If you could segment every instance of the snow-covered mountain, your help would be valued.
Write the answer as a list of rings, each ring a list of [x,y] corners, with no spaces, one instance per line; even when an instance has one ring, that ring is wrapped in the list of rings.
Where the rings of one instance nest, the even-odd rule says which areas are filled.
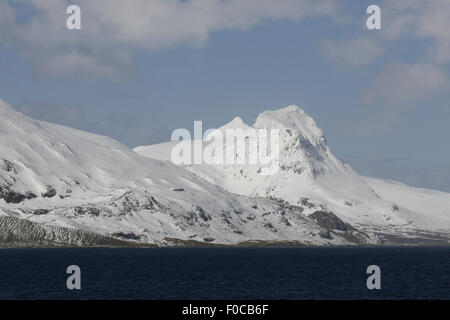
[[[270,175],[260,175],[263,165],[209,164],[185,165],[186,168],[202,178],[231,192],[252,197],[261,197],[281,199],[292,205],[303,205],[320,206],[326,211],[331,211],[343,220],[364,230],[391,236],[412,238],[419,237],[435,237],[440,240],[448,241],[450,232],[450,194],[436,191],[413,188],[394,182],[359,176],[349,165],[343,163],[332,153],[324,135],[313,119],[297,106],[289,106],[282,109],[260,113],[253,126],[247,125],[238,117],[217,130],[224,131],[229,128],[246,130],[250,128],[270,130],[279,129],[279,158],[275,160],[279,170]],[[153,159],[171,160],[171,151],[178,142],[169,142],[161,144],[134,148],[136,152]],[[236,140],[227,141],[217,148],[235,147]],[[246,139],[251,142],[254,137],[249,134]],[[210,142],[204,141],[206,147]]]
[[[0,246],[108,245],[149,244],[161,245],[187,243],[239,244],[251,241],[290,242],[321,245],[334,244],[374,243],[377,238],[369,233],[360,232],[346,221],[339,218],[320,204],[311,203],[307,201],[290,204],[281,199],[271,199],[263,189],[254,189],[246,195],[235,193],[231,183],[220,183],[211,176],[211,182],[184,168],[165,161],[144,157],[110,138],[32,119],[17,112],[0,99]],[[367,186],[367,193],[373,192]]]

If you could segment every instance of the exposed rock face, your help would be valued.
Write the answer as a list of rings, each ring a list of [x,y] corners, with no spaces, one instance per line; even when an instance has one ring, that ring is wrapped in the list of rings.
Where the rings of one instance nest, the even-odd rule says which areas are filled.
[[[4,199],[6,203],[19,203],[25,200],[25,199],[29,199],[36,198],[36,197],[37,196],[30,192],[26,192],[25,194],[20,193],[13,190],[9,187],[5,185],[0,185],[0,199]]]
[[[16,167],[15,167],[13,163],[6,159],[2,158],[0,160],[0,169],[7,171],[5,172],[10,172],[17,173]]]
[[[117,232],[112,234],[114,237],[126,240],[133,240],[137,241],[141,240],[141,236],[135,234],[131,232],[127,233],[119,232]]]
[[[37,215],[43,215],[48,214],[49,210],[45,209],[35,209],[37,210],[33,210],[32,213],[32,214]]]
[[[333,213],[324,211],[317,211],[312,214],[309,217],[313,219],[321,226],[331,231],[333,230],[346,231],[351,230],[355,230],[351,225],[344,222],[335,215]]]
[[[131,244],[113,238],[85,231],[67,228],[41,225],[30,221],[13,217],[4,216],[0,216],[0,247],[40,247],[75,246],[128,246]]]
[[[199,218],[206,222],[212,219],[210,215],[203,210],[200,206],[196,206],[195,209],[195,210]]]
[[[338,234],[342,237],[350,242],[358,244],[367,244],[369,239],[366,234],[357,230],[349,224],[343,221],[331,212],[323,211],[316,211],[308,217],[312,219],[325,229],[326,231],[320,234],[324,238],[328,239],[332,239],[333,234]]]
[[[42,197],[50,198],[54,197],[57,193],[55,189],[50,185],[46,185],[46,191],[42,193],[41,192]]]

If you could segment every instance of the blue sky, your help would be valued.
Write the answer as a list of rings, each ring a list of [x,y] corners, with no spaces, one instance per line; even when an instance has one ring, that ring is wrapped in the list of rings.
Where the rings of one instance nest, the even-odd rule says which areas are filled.
[[[126,1],[116,1],[10,0],[0,2],[0,98],[32,117],[110,136],[132,147],[169,140],[173,128],[192,128],[194,120],[203,120],[205,128],[220,126],[239,115],[250,125],[261,111],[297,104],[318,122],[334,152],[362,174],[398,180],[412,185],[450,191],[450,76],[450,2],[445,0],[415,1],[366,1],[254,0]],[[65,8],[72,3],[81,5],[82,30],[70,31],[65,28]],[[369,4],[378,4],[381,8],[382,30],[365,29],[366,9]]]

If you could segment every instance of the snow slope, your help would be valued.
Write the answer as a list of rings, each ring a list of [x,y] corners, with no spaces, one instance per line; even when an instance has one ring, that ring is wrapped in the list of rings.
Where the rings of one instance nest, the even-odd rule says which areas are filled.
[[[11,237],[17,237],[21,230],[52,230],[50,234],[61,233],[56,237],[45,236],[46,243],[52,239],[67,239],[67,243],[92,243],[91,238],[83,242],[79,239],[82,235],[67,230],[80,230],[88,234],[93,233],[122,240],[165,245],[173,243],[174,239],[212,243],[237,243],[254,240],[275,241],[295,241],[312,244],[344,244],[374,242],[375,238],[359,232],[330,214],[317,212],[315,216],[306,216],[322,209],[317,206],[290,205],[284,202],[261,197],[250,197],[231,193],[219,186],[206,181],[190,171],[169,162],[146,158],[110,138],[32,119],[17,112],[0,99],[0,216],[11,218],[2,220],[2,233],[9,232]],[[25,225],[12,218],[24,219],[34,226]],[[37,234],[17,240],[28,242]]]
[[[411,188],[406,186],[389,182],[361,177],[348,165],[339,160],[332,152],[326,141],[326,138],[313,119],[297,106],[289,106],[275,111],[269,110],[260,114],[252,127],[258,129],[272,130],[278,128],[280,136],[280,156],[277,162],[270,165],[277,165],[279,170],[271,175],[260,175],[262,166],[245,164],[221,165],[214,164],[188,165],[184,166],[204,179],[233,192],[248,196],[258,196],[282,199],[294,205],[313,203],[333,212],[343,220],[367,230],[396,234],[409,234],[415,230],[450,233],[450,194]],[[150,158],[170,161],[171,150],[177,142],[170,142],[157,145],[137,147],[134,151]],[[241,128],[245,130],[249,128],[239,117],[217,130],[224,130],[228,128]],[[226,142],[221,148],[233,147],[236,142],[232,140],[230,143]],[[249,135],[248,140],[254,139]],[[204,141],[205,146],[209,143]]]
[[[440,191],[420,188],[416,188],[408,186],[399,182],[379,179],[367,177],[363,177],[367,184],[372,188],[384,199],[393,202],[402,209],[410,211],[409,216],[412,220],[416,221],[420,220],[420,225],[431,230],[448,230],[450,225],[450,194]]]

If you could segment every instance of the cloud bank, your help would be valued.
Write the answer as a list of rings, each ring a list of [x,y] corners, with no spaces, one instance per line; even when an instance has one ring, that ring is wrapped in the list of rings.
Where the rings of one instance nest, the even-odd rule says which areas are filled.
[[[318,1],[310,0],[191,0],[187,1],[177,0],[80,0],[76,2],[81,8],[82,30],[67,30],[65,26],[67,16],[66,9],[70,2],[65,0],[18,0],[12,4],[4,1],[0,3],[0,45],[10,46],[18,50],[22,58],[31,63],[36,74],[47,76],[65,76],[75,74],[94,75],[107,78],[118,78],[132,66],[132,57],[139,49],[158,50],[182,44],[203,45],[211,33],[223,30],[245,30],[265,21],[293,20],[298,21],[306,17],[331,16],[336,13],[336,3],[331,0]],[[19,11],[25,7],[33,11],[27,18],[20,18]]]

